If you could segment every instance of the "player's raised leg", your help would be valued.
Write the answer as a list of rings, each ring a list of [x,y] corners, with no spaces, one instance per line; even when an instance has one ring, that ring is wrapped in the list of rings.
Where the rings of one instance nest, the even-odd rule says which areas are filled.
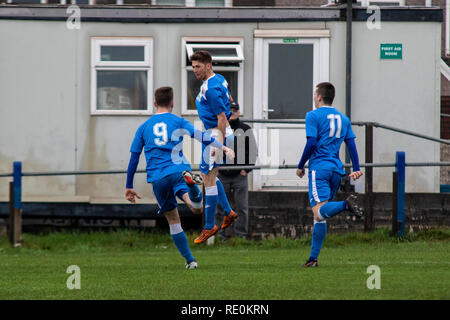
[[[181,223],[177,209],[176,207],[172,210],[168,211],[164,213],[169,224],[170,232],[172,238],[177,248],[181,254],[186,260],[186,269],[195,269],[198,265],[190,250],[185,233],[181,226]]]
[[[203,179],[202,179],[201,175],[193,173],[187,170],[185,170],[182,175],[188,188],[188,192],[183,194],[181,198],[188,206],[194,214],[201,214],[203,207],[203,196],[198,186],[203,183]]]
[[[202,214],[203,210],[203,203],[200,199],[200,202],[196,202],[192,201],[192,200],[189,193],[184,193],[181,198],[186,204],[188,206],[192,213],[197,214]]]
[[[319,171],[313,170],[309,172],[310,185],[309,190],[310,198],[315,220],[320,221],[331,218],[344,211],[348,210],[352,213],[358,216],[362,216],[362,210],[357,204],[357,199],[356,195],[351,195],[344,201],[329,201],[334,198],[338,191],[341,183],[342,175],[335,172],[325,170]]]
[[[347,209],[346,202],[342,201],[333,202],[331,201],[335,196],[339,188],[341,180],[341,175],[334,172],[325,170],[321,171],[312,170],[308,173],[309,179],[309,191],[310,201],[314,217],[314,223],[312,235],[311,251],[310,256],[304,265],[304,267],[318,267],[318,257],[320,253],[323,242],[325,238],[327,229],[325,220],[334,216]]]
[[[220,229],[224,229],[228,227],[235,221],[238,219],[238,215],[232,210],[230,205],[228,201],[226,193],[222,183],[218,177],[216,177],[216,182],[218,193],[218,201],[220,205],[224,211],[225,215],[223,222]]]
[[[354,215],[358,217],[362,217],[364,213],[362,207],[358,203],[358,199],[356,194],[352,194],[344,201],[338,201],[328,202],[323,205],[318,209],[316,215],[315,213],[315,217],[319,220],[325,220],[331,218],[344,211],[348,210]]]
[[[215,219],[216,209],[218,201],[218,194],[216,182],[217,172],[218,174],[218,167],[214,168],[206,174],[202,171],[205,188],[205,223],[204,228],[199,236],[193,242],[197,244],[205,242],[207,239],[216,234],[219,230],[215,224]]]
[[[214,173],[215,177],[215,185],[217,186],[217,190],[218,202],[224,211],[225,214],[223,222],[220,229],[224,229],[230,226],[239,216],[232,210],[226,195],[225,189],[222,183],[218,177],[218,167]],[[213,156],[209,158],[210,163],[213,163],[212,167],[216,167],[218,164],[222,164],[224,159],[223,158],[223,152],[215,152]],[[213,130],[213,136],[220,140],[222,139],[218,130]],[[206,174],[210,176],[210,173]],[[212,185],[212,179],[211,182]]]

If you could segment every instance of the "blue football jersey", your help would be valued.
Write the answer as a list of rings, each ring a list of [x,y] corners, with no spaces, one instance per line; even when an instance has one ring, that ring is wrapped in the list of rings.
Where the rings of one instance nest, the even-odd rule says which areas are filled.
[[[344,167],[339,157],[339,151],[343,141],[350,138],[355,138],[349,118],[345,115],[337,110],[333,107],[324,106],[312,111],[308,112],[306,116],[306,137],[315,137],[318,141],[315,149],[309,160],[309,170],[327,170],[337,172],[343,175],[345,172]]]
[[[217,115],[225,111],[226,118],[228,119],[231,114],[230,106],[228,84],[225,78],[219,74],[214,74],[213,76],[204,81],[196,98],[196,105],[199,117],[203,123],[206,130],[216,128],[218,123]]]
[[[147,165],[146,169],[147,173],[147,181],[152,182],[160,179],[177,172],[182,172],[185,170],[191,170],[191,166],[183,154],[182,149],[183,135],[196,136],[196,139],[202,139],[200,131],[195,129],[193,125],[186,120],[171,113],[163,113],[159,114],[155,114],[142,124],[138,129],[133,140],[130,151],[140,153],[144,149]]]

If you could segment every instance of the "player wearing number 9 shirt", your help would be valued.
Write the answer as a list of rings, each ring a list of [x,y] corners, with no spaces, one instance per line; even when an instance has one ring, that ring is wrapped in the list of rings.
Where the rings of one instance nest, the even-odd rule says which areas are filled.
[[[359,167],[358,155],[354,141],[356,137],[352,130],[350,119],[332,106],[335,94],[334,86],[330,83],[325,82],[317,85],[314,94],[315,110],[308,112],[306,116],[306,130],[307,142],[297,169],[297,174],[301,179],[305,174],[304,164],[309,160],[309,198],[314,217],[314,223],[310,257],[304,265],[306,267],[318,267],[317,259],[326,233],[326,220],[346,210],[360,217],[363,213],[357,202],[356,194],[351,195],[344,201],[330,202],[335,196],[339,188],[342,178],[345,174],[344,167],[339,157],[339,151],[343,141],[348,147],[353,167],[353,171],[349,176],[355,180],[359,178],[362,174]]]
[[[155,106],[158,111],[138,128],[131,146],[131,156],[127,172],[127,179],[125,196],[128,201],[135,204],[135,197],[140,199],[139,195],[133,190],[133,178],[138,165],[140,154],[144,150],[147,166],[147,182],[152,183],[153,191],[159,206],[158,214],[162,213],[166,216],[170,229],[170,233],[177,248],[186,260],[186,269],[197,269],[197,263],[191,253],[188,245],[186,236],[181,226],[177,205],[176,197],[184,201],[194,213],[201,213],[202,205],[202,194],[196,184],[188,185],[183,177],[183,172],[191,170],[190,164],[184,156],[182,150],[183,135],[189,135],[206,145],[210,144],[224,151],[230,158],[234,158],[234,152],[213,138],[198,130],[188,121],[173,114],[173,91],[171,87],[160,87],[155,92]]]

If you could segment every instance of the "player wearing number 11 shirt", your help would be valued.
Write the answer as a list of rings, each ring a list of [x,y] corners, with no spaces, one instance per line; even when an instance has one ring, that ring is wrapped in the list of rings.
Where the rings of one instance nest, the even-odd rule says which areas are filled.
[[[304,265],[306,267],[318,267],[317,261],[326,232],[326,220],[348,209],[354,215],[361,217],[363,213],[357,202],[356,194],[352,194],[344,201],[332,201],[338,191],[342,178],[345,174],[344,167],[339,157],[339,152],[342,142],[345,142],[349,150],[353,168],[353,172],[349,176],[354,180],[358,179],[362,174],[359,167],[358,155],[354,141],[356,137],[352,130],[351,123],[348,117],[337,110],[332,105],[335,94],[334,86],[330,83],[326,82],[317,85],[314,94],[315,110],[308,112],[306,116],[306,130],[307,142],[298,166],[297,174],[301,179],[305,174],[304,164],[309,160],[308,176],[309,180],[309,198],[314,217],[314,223],[310,257]]]

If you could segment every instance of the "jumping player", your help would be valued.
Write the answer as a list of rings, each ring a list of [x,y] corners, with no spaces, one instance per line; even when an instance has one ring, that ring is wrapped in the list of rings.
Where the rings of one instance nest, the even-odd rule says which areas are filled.
[[[356,194],[351,194],[345,201],[331,202],[339,189],[341,179],[345,174],[344,167],[339,157],[339,152],[342,142],[346,143],[350,154],[353,170],[349,177],[355,180],[362,176],[359,166],[359,160],[354,140],[355,136],[352,130],[349,118],[331,106],[335,96],[335,88],[331,83],[325,82],[317,84],[314,94],[314,104],[316,109],[307,113],[306,118],[306,130],[307,142],[300,160],[296,173],[301,179],[305,174],[304,164],[309,160],[309,198],[314,217],[314,223],[310,256],[303,267],[317,267],[319,254],[326,234],[326,220],[346,210],[359,217],[363,215],[362,208],[358,206]]]
[[[210,144],[226,153],[228,157],[233,158],[235,153],[213,138],[194,128],[192,124],[184,119],[172,114],[173,106],[173,91],[171,87],[161,87],[156,90],[154,104],[158,111],[138,128],[131,146],[131,156],[127,172],[127,180],[125,196],[127,200],[134,204],[140,197],[133,189],[133,179],[138,165],[140,154],[144,148],[147,165],[147,182],[152,183],[153,190],[159,206],[158,214],[164,214],[168,222],[171,236],[177,248],[186,261],[186,269],[195,269],[198,265],[189,248],[186,236],[181,226],[180,218],[178,213],[176,197],[184,201],[193,212],[199,214],[202,210],[202,193],[194,182],[201,183],[201,177],[192,174],[190,165],[182,153],[182,147],[183,135],[189,135],[206,145]],[[189,173],[187,177],[183,178],[183,172]]]
[[[205,51],[196,51],[190,58],[195,76],[199,80],[204,81],[196,98],[196,105],[199,116],[206,130],[211,130],[211,135],[222,143],[226,144],[226,138],[230,139],[233,132],[227,120],[231,114],[230,105],[230,94],[228,90],[228,83],[222,75],[214,73],[212,69],[212,58],[209,52]],[[215,150],[209,146],[203,145],[202,152],[202,159],[200,167],[205,187],[205,224],[200,236],[193,241],[197,244],[205,242],[208,238],[216,234],[219,230],[215,223],[215,219],[217,203],[223,208],[225,215],[220,229],[224,229],[231,225],[239,216],[231,209],[223,185],[217,177],[218,173],[218,167],[222,162],[222,152]]]

